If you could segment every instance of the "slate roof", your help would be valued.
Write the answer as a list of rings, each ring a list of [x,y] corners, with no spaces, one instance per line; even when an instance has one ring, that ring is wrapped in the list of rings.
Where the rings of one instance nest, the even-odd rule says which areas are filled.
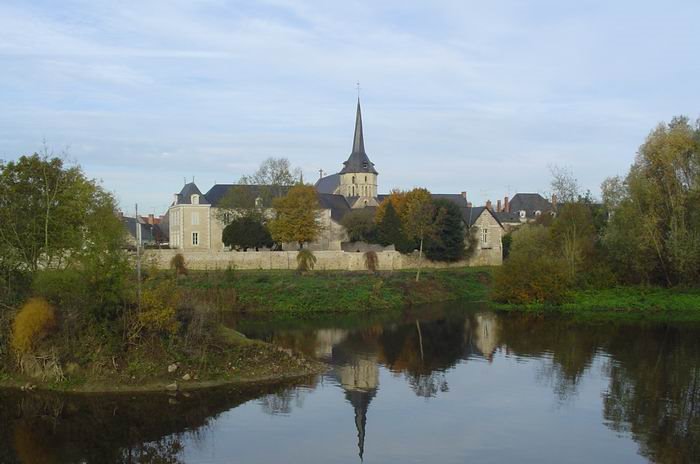
[[[336,173],[328,176],[323,177],[317,181],[315,185],[316,189],[319,193],[333,194],[338,186],[340,185],[340,174]]]
[[[451,201],[461,208],[467,208],[467,201],[465,197],[460,194],[437,194],[431,193],[431,197],[435,200],[439,199],[443,199]],[[389,194],[381,194],[377,196],[377,201],[380,203],[391,195]]]
[[[209,204],[209,203],[205,195],[204,196],[194,182],[185,184],[178,196],[178,204],[191,204],[191,195],[196,194],[200,196],[199,200],[199,204]]]
[[[494,212],[494,216],[502,223],[521,223],[519,212],[515,211],[510,212],[502,211],[500,212]]]
[[[358,98],[355,128],[352,151],[348,159],[344,162],[344,166],[340,173],[340,174],[360,172],[364,172],[378,174],[373,164],[369,159],[365,151],[361,114],[360,102]]]
[[[551,203],[546,199],[537,193],[518,193],[509,201],[509,208],[511,212],[518,212],[523,210],[526,211],[526,216],[529,218],[536,217],[535,212],[539,211],[543,213],[553,209]]]
[[[485,211],[493,216],[501,227],[503,227],[501,222],[494,212],[490,210],[483,206],[479,207],[466,207],[462,208],[462,217],[465,224],[469,227],[471,227],[481,215]]]
[[[344,196],[335,194],[318,193],[319,204],[322,209],[329,209],[331,212],[331,218],[338,223],[347,213],[351,211],[351,208],[348,202]]]
[[[232,188],[241,189],[247,191],[251,198],[266,197],[265,193],[270,193],[263,190],[269,186],[245,184],[215,184],[205,195],[207,199],[212,206],[219,206],[221,201]],[[292,187],[288,186],[279,186],[280,192],[281,194],[285,194]]]

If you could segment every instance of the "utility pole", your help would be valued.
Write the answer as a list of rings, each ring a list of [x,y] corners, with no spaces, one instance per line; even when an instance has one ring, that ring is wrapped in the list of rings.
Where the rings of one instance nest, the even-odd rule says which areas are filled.
[[[139,218],[138,209],[138,204],[135,204],[136,236],[137,245],[136,246],[137,257],[136,261],[137,275],[137,302],[140,311],[141,305],[141,245],[142,237],[141,226]]]

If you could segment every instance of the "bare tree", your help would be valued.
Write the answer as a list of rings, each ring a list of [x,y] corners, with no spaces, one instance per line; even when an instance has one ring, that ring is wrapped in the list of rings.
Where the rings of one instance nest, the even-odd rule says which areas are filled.
[[[551,184],[552,192],[558,200],[564,203],[573,203],[579,200],[581,196],[581,187],[570,168],[561,167],[553,164],[549,169],[552,176]]]

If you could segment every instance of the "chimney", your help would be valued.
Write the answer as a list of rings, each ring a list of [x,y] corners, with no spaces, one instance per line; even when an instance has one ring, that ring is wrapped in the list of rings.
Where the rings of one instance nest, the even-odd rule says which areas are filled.
[[[501,200],[499,200],[501,199],[497,200],[496,212],[501,212],[502,210]]]
[[[504,197],[504,202],[503,211],[506,212],[510,212],[510,210],[509,197],[507,196]]]
[[[461,195],[466,201],[467,197],[467,193],[466,191],[462,191],[461,194]]]
[[[486,208],[486,209],[491,210],[492,210],[492,204],[491,200],[487,200],[486,205],[485,204]]]
[[[557,198],[556,194],[552,194],[551,205],[552,203],[552,209],[555,210],[557,209]]]
[[[467,207],[471,208],[472,207],[472,203],[471,202],[467,202]]]
[[[152,224],[151,225],[155,224],[155,221],[154,214],[149,214],[148,217],[148,224]]]

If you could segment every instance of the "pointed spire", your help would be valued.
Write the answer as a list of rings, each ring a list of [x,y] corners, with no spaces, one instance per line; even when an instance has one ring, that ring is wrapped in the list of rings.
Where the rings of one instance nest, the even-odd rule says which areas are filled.
[[[365,153],[363,133],[361,112],[360,101],[358,96],[356,119],[354,136],[353,143],[352,153],[359,153],[363,154]]]
[[[356,120],[352,151],[347,161],[343,162],[344,166],[340,173],[340,174],[351,173],[369,173],[378,174],[374,167],[374,165],[369,159],[365,151],[360,101],[358,97],[357,105]]]

